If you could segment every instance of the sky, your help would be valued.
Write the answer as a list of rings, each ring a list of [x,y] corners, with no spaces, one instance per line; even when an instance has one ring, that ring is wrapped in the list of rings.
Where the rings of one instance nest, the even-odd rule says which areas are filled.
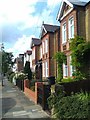
[[[14,57],[17,57],[18,55],[23,53],[27,51],[25,50],[30,50],[31,41],[32,37],[34,37],[39,38],[41,30],[41,26],[44,20],[44,23],[49,24],[60,25],[58,21],[56,19],[59,9],[61,2],[61,0],[0,0],[0,43],[3,42],[4,44],[5,51],[9,52],[13,52]]]

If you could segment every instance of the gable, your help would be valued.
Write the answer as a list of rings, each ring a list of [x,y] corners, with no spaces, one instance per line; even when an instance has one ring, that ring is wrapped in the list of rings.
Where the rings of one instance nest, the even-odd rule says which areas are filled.
[[[74,7],[72,3],[71,3],[67,0],[63,0],[60,7],[57,18],[58,22],[59,21],[62,19],[73,10]]]
[[[61,17],[63,17],[66,13],[67,15],[67,12],[72,8],[67,4],[65,3],[63,12]]]
[[[60,21],[67,15],[75,8],[76,8],[76,6],[84,7],[87,3],[88,2],[83,2],[79,0],[62,0],[60,8],[57,16],[57,20]]]
[[[42,24],[40,36],[41,39],[47,32],[44,26],[44,24]]]
[[[46,33],[46,32],[43,28],[41,35],[42,38]]]

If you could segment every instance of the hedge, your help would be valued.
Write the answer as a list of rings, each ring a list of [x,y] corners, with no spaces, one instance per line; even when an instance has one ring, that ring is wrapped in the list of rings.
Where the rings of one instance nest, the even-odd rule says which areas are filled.
[[[71,119],[75,119],[79,120],[78,119],[82,120],[85,119],[89,119],[90,117],[90,94],[82,92],[74,94],[73,94],[70,96],[65,96],[61,94],[55,95],[57,94],[53,94],[49,97],[48,102],[49,106],[52,110],[53,107],[54,111],[53,109],[53,115],[51,115],[55,118],[60,119],[58,120],[64,119],[68,119],[66,120]]]

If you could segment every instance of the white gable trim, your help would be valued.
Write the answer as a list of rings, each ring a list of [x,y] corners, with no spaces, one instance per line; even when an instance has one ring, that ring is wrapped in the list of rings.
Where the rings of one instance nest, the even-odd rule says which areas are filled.
[[[67,16],[73,9],[72,7],[64,16],[62,16],[60,20],[64,20],[62,19]]]
[[[62,0],[65,2],[71,7],[73,7],[73,3],[72,5],[68,0]]]
[[[45,32],[46,34],[47,32],[45,28],[43,24],[43,28]]]
[[[67,0],[62,0],[61,5],[59,12],[57,16],[57,20],[61,19],[60,20],[62,19],[60,18],[63,11],[63,7],[64,3],[67,3],[71,8],[63,17],[63,18],[72,11],[73,7],[74,7],[73,4],[72,4]]]
[[[41,37],[44,29],[45,33],[47,33],[47,32],[44,26],[45,25],[42,25],[41,30],[40,39]]]

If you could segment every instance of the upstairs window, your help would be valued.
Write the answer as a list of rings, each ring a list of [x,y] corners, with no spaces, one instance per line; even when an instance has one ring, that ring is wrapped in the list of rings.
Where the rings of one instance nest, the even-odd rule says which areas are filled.
[[[64,23],[62,27],[62,43],[65,43],[67,39],[66,34],[66,23]]]
[[[34,61],[35,57],[35,49],[33,49],[32,52],[32,58]]]
[[[72,38],[74,38],[74,21],[73,17],[69,19],[69,39]]]
[[[42,47],[40,45],[40,60],[42,57]]]
[[[45,51],[47,54],[48,50],[48,39],[46,39],[45,42]]]
[[[43,48],[43,55],[45,52],[45,41],[42,42]]]

